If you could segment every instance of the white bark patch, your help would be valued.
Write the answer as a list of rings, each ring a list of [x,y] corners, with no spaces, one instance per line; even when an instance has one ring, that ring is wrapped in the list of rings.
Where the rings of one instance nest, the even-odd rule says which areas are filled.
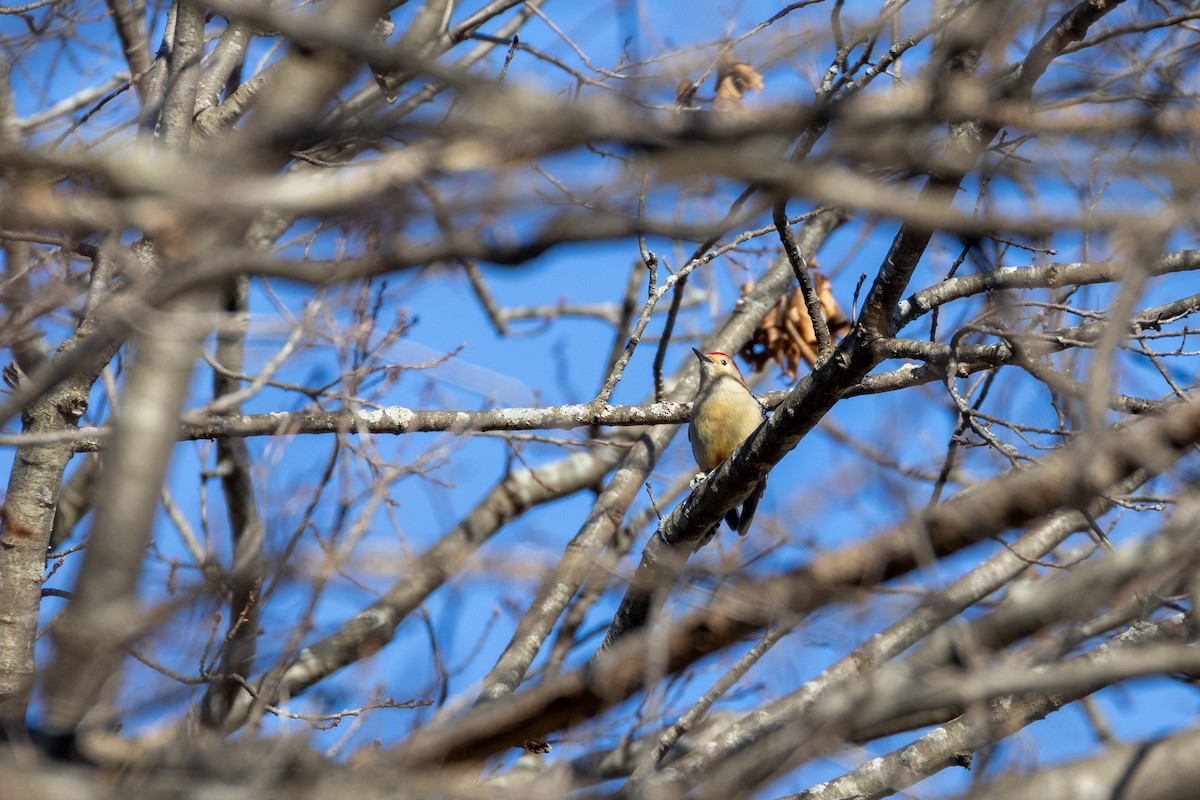
[[[386,408],[359,412],[360,419],[364,421],[370,429],[387,431],[400,432],[406,431],[415,416],[414,412],[409,409],[400,407],[390,407]]]

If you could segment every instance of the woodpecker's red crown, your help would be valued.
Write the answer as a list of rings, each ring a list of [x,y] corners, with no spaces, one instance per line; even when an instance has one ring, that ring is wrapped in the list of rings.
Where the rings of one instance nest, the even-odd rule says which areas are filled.
[[[703,353],[696,348],[691,348],[699,360],[716,365],[721,372],[731,372],[736,375],[741,382],[745,385],[745,380],[732,356],[720,351],[715,351]]]

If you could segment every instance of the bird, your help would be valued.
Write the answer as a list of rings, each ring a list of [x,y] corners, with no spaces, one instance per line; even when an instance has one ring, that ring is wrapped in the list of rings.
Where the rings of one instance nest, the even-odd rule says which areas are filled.
[[[699,361],[700,380],[690,417],[688,436],[697,465],[706,475],[722,462],[766,419],[766,411],[751,392],[732,357],[722,352],[703,353],[698,348],[691,348]],[[766,484],[765,477],[744,501],[740,512],[731,508],[725,515],[726,523],[742,537],[747,533]]]

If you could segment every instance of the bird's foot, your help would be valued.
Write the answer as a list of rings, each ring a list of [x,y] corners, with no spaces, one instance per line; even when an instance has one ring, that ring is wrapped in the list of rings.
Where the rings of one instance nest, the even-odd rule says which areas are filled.
[[[704,472],[697,472],[693,477],[689,485],[689,489],[694,489],[706,480],[708,473]]]

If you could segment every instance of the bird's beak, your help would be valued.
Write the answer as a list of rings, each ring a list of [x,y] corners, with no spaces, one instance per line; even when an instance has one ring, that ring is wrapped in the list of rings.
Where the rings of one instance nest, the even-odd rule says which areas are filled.
[[[693,347],[692,351],[701,362],[711,363],[711,359],[697,348]]]

